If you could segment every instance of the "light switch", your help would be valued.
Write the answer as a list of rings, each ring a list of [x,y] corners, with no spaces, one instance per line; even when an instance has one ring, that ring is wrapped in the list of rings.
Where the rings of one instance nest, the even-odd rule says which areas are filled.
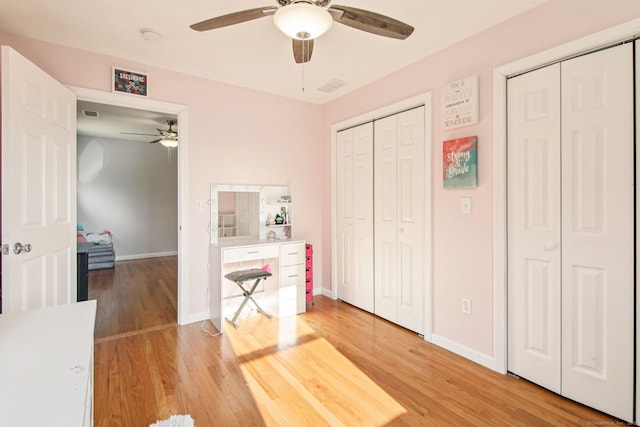
[[[470,215],[472,212],[472,198],[470,197],[462,197],[461,200],[461,206],[460,204],[461,213],[465,215]]]
[[[202,211],[204,207],[204,201],[200,199],[199,199],[195,201],[195,205],[196,211]]]

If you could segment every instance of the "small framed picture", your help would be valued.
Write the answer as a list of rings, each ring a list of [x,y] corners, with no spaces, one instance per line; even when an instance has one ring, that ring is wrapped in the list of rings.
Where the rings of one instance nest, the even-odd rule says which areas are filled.
[[[113,79],[112,88],[112,92],[131,94],[129,95],[148,96],[148,75],[144,73],[128,70],[114,66],[112,69],[112,73]]]
[[[443,143],[443,186],[445,189],[464,188],[473,188],[477,187],[478,180],[477,171],[477,142],[478,140],[476,136],[471,136],[462,138],[445,141]]]
[[[479,99],[478,76],[474,75],[448,84],[442,90],[441,121],[442,129],[452,129],[479,123]]]

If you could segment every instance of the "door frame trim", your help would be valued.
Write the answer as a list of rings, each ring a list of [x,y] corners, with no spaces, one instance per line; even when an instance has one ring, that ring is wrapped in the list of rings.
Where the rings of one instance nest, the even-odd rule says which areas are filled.
[[[506,150],[507,138],[507,78],[551,63],[629,39],[640,33],[640,18],[567,43],[548,50],[498,67],[493,70],[493,191],[494,195],[493,212],[493,256],[494,334],[494,371],[507,374],[507,204],[507,154]],[[636,252],[640,249],[640,245],[636,240]]]
[[[131,96],[72,86],[66,86],[76,94],[77,100],[151,111],[167,114],[177,115],[180,126],[180,143],[178,147],[178,195],[178,222],[177,226],[178,236],[178,246],[177,323],[183,325],[191,322],[188,311],[189,303],[189,289],[187,261],[189,257],[188,230],[188,169],[188,108],[184,105],[144,98]]]

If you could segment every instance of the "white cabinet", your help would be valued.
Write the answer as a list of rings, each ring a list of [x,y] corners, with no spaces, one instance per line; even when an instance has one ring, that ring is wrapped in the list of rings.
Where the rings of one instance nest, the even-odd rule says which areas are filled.
[[[374,215],[375,251],[375,314],[416,332],[423,333],[424,290],[424,224],[425,220],[424,107],[420,107],[375,121],[374,155],[375,159],[374,175],[375,201]]]
[[[301,241],[300,242],[286,243],[280,245],[279,273],[280,277],[279,292],[279,301],[278,308],[280,317],[306,312],[306,303],[305,248],[305,242]]]
[[[422,106],[338,132],[336,150],[337,181],[336,192],[336,222],[337,240],[336,249],[338,298],[422,334],[424,326],[425,202],[425,107]]]
[[[337,278],[338,298],[369,312],[374,311],[373,257],[373,123],[366,123],[337,133],[337,204],[336,208],[337,226]]]
[[[633,52],[630,43],[562,62],[510,79],[508,83],[508,219],[508,370],[572,399],[628,421],[633,420],[634,368],[634,134]]]
[[[0,411],[2,426],[42,426],[87,427],[93,426],[93,381],[94,363],[93,356],[96,301],[92,300],[40,309],[1,314],[0,319],[0,388]]]

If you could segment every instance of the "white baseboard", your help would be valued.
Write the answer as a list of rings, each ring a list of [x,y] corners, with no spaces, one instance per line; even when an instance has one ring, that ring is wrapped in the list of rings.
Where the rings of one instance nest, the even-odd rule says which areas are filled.
[[[323,288],[322,287],[318,293],[314,288],[314,295],[322,295],[330,298],[333,299],[332,291],[329,289]]]
[[[496,362],[495,358],[460,344],[456,342],[440,336],[436,334],[431,334],[431,343],[436,345],[481,365],[492,370],[497,371]]]
[[[124,255],[120,256],[116,255],[115,261],[122,261],[140,259],[160,257],[175,256],[179,255],[177,251],[169,251],[167,252],[161,252],[142,254]]]

